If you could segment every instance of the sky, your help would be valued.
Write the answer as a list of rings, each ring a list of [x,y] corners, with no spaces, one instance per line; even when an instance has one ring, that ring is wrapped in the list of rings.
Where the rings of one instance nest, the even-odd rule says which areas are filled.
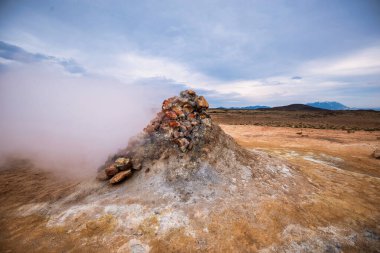
[[[55,82],[52,76],[87,84],[89,79],[100,85],[118,85],[127,87],[126,91],[138,89],[147,93],[148,101],[153,106],[166,96],[173,96],[183,89],[193,88],[208,99],[212,107],[260,105],[277,106],[295,103],[303,103],[319,101],[337,101],[351,107],[380,107],[380,0],[333,0],[213,1],[166,1],[125,0],[121,1],[89,0],[42,1],[13,1],[1,0],[0,5],[0,82],[15,80],[8,76],[30,75],[34,70],[43,80],[46,70],[49,82]]]

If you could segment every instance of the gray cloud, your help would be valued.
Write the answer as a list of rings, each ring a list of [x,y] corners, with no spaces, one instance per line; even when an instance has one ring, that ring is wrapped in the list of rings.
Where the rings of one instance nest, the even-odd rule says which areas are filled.
[[[61,65],[67,72],[74,73],[86,73],[85,69],[77,63],[72,59],[68,59],[60,58],[53,56],[37,53],[31,53],[27,51],[20,47],[1,41],[0,42],[0,57],[4,58],[4,59],[16,61],[24,63],[32,63],[46,61],[55,63]]]

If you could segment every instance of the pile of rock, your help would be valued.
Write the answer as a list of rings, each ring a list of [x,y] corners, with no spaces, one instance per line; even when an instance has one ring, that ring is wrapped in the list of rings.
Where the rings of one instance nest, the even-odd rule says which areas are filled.
[[[168,150],[168,143],[173,143],[182,154],[194,149],[195,145],[201,146],[200,143],[204,143],[204,137],[208,131],[211,131],[212,124],[211,119],[207,112],[209,105],[204,96],[199,96],[192,90],[185,90],[180,93],[180,96],[176,96],[165,100],[162,105],[162,109],[144,130],[145,135],[136,146],[132,140],[126,149],[109,159],[101,169],[97,177],[100,180],[108,180],[112,184],[119,183],[132,175],[134,171],[141,170],[145,160],[153,159],[154,156],[159,155],[163,153],[162,145]]]
[[[102,170],[98,173],[97,179],[102,180],[107,180],[109,179],[110,184],[115,184],[120,182],[132,175],[133,169],[132,161],[130,158],[124,157],[119,157],[113,162],[107,166]]]
[[[206,111],[210,105],[203,96],[197,96],[193,90],[186,90],[181,92],[179,97],[175,96],[165,100],[162,105],[162,111],[157,116],[144,130],[146,133],[150,134],[157,133],[162,134],[176,143],[181,151],[185,152],[192,149],[194,143],[191,141],[194,139],[195,133],[199,128],[201,124],[209,128],[211,125],[211,120]]]

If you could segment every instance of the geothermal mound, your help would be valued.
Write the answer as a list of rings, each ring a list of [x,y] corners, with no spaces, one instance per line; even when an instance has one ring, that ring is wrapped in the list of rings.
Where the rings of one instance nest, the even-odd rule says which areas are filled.
[[[138,171],[150,172],[156,163],[161,163],[165,173],[165,177],[168,182],[190,181],[195,177],[199,176],[199,171],[205,168],[211,168],[213,173],[226,176],[231,175],[242,169],[250,176],[252,174],[248,164],[252,161],[252,155],[238,146],[232,138],[228,136],[216,125],[212,121],[207,111],[209,104],[203,96],[199,96],[192,90],[181,91],[180,96],[171,97],[163,102],[162,109],[144,130],[144,133],[130,141],[128,147],[120,151],[109,159],[101,169],[97,178],[101,180],[108,180],[112,184],[119,183],[128,178]]]
[[[69,231],[65,234],[68,242],[77,242],[70,248],[85,248],[91,252],[256,252],[260,249],[264,252],[300,252],[306,247],[312,252],[321,252],[326,248],[349,243],[345,230],[334,230],[334,234],[327,234],[331,227],[321,227],[310,229],[304,221],[312,218],[305,216],[301,216],[298,210],[301,202],[309,206],[310,198],[317,189],[296,170],[283,161],[258,150],[248,150],[241,147],[217,125],[213,123],[207,112],[208,104],[205,98],[188,89],[182,92],[180,96],[167,99],[162,103],[162,109],[140,135],[130,140],[128,146],[109,158],[99,170],[98,180],[83,181],[74,189],[72,194],[50,205],[41,203],[32,207],[26,205],[22,212],[41,213],[48,217],[47,228],[53,231]],[[59,251],[70,251],[65,248],[58,247]]]

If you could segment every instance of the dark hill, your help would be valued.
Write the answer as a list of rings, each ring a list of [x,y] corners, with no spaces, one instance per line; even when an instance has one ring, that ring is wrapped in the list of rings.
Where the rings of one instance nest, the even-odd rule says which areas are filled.
[[[286,111],[319,111],[323,111],[327,109],[323,109],[310,106],[302,104],[289,104],[291,105],[284,106],[274,107],[266,109],[258,109],[261,110],[265,110]]]
[[[326,109],[331,110],[350,110],[350,108],[338,102],[332,101],[327,101],[325,102],[321,102],[307,103],[306,105],[318,108]]]

